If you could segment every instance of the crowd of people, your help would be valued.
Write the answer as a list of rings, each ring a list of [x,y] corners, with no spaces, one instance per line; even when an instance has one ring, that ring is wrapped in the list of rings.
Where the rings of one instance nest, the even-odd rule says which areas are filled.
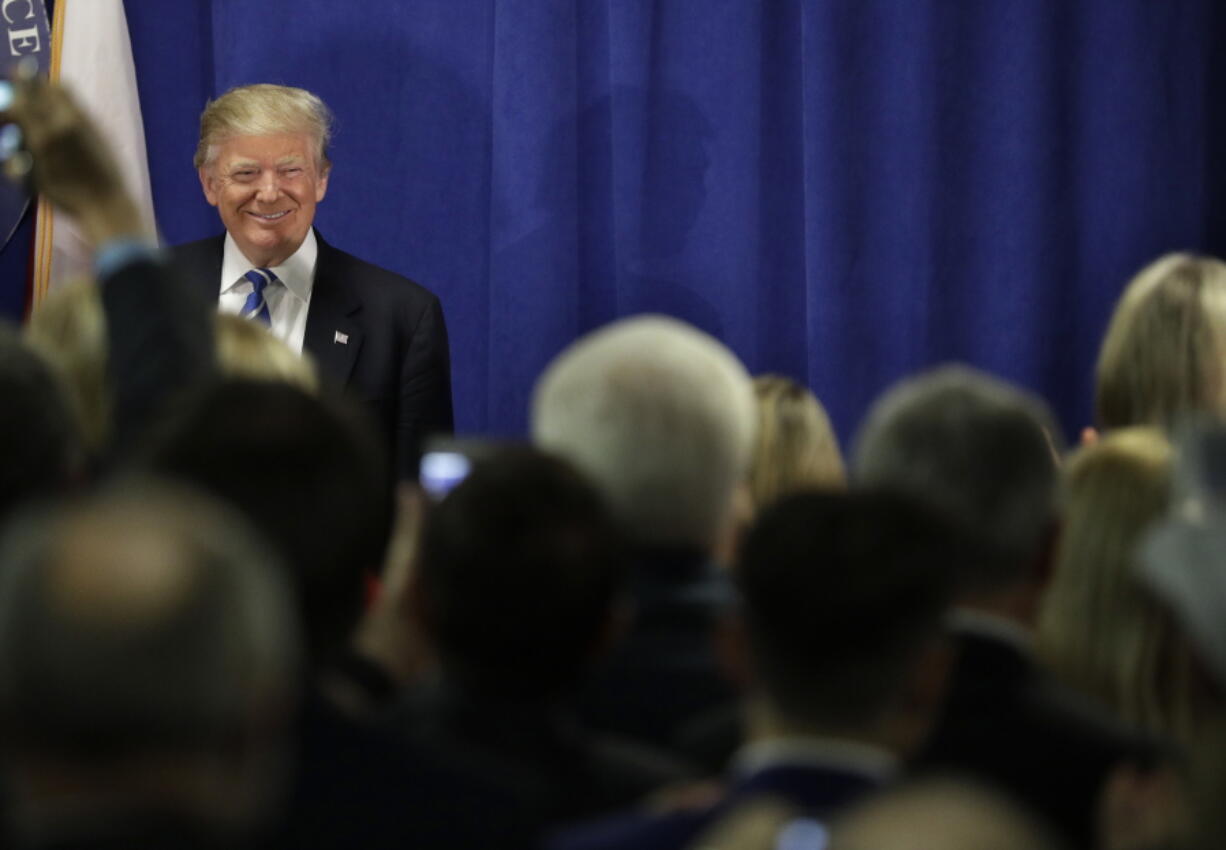
[[[96,245],[98,278],[57,292],[22,328],[0,331],[0,789],[4,846],[19,848],[550,848],[554,850],[1013,850],[1202,850],[1226,844],[1226,434],[1214,422],[1226,409],[1226,265],[1210,258],[1170,254],[1142,270],[1124,292],[1100,350],[1096,425],[1071,452],[1042,399],[968,366],[940,366],[891,386],[869,410],[846,457],[819,402],[807,388],[781,376],[753,377],[725,345],[679,320],[633,316],[594,330],[557,355],[534,386],[530,441],[486,445],[455,489],[432,500],[405,477],[404,445],[389,441],[374,412],[258,323],[216,312],[151,246],[102,141],[67,92],[50,83],[20,79],[8,118],[23,128],[35,187],[79,222]]]

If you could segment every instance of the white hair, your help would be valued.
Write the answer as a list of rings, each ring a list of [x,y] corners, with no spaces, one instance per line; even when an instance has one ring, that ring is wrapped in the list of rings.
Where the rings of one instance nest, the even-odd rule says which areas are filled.
[[[537,382],[531,411],[534,442],[571,460],[598,485],[636,544],[712,546],[729,516],[735,488],[745,475],[752,449],[756,412],[750,376],[735,355],[717,340],[685,323],[660,316],[641,316],[615,322],[580,339],[556,357]]]
[[[999,587],[1019,578],[1032,566],[1054,514],[1057,477],[1056,433],[1049,410],[1041,400],[1005,382],[965,366],[947,365],[900,382],[877,400],[857,435],[853,464],[854,486],[896,490],[935,506],[991,547],[994,556],[974,578],[985,588]]]

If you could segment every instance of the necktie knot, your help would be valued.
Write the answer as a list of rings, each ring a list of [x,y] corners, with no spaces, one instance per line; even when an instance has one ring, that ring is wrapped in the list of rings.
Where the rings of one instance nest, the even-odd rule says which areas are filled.
[[[266,326],[271,326],[271,316],[265,295],[265,290],[269,284],[278,280],[275,274],[269,268],[257,268],[244,273],[244,278],[252,284],[253,289],[243,307],[241,315],[245,318],[253,319],[259,321]]]

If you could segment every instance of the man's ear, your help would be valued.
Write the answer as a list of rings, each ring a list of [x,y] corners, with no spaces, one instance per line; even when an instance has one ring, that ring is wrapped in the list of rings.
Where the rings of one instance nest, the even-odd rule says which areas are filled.
[[[315,201],[317,203],[323,200],[326,194],[331,168],[331,164],[325,161],[320,171],[319,177],[316,182],[316,196]]]
[[[204,165],[198,168],[198,175],[201,183],[202,189],[208,203],[215,207],[218,205],[218,197],[213,176],[212,177],[211,169],[208,165]]]

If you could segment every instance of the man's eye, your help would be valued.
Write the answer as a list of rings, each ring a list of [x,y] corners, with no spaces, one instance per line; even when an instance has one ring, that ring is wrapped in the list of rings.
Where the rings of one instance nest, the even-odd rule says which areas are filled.
[[[289,176],[296,176],[302,173],[303,169],[300,167],[290,167],[282,170],[282,174]]]
[[[256,171],[252,170],[239,170],[241,171],[234,172],[233,176],[237,179],[249,179],[255,176]]]

